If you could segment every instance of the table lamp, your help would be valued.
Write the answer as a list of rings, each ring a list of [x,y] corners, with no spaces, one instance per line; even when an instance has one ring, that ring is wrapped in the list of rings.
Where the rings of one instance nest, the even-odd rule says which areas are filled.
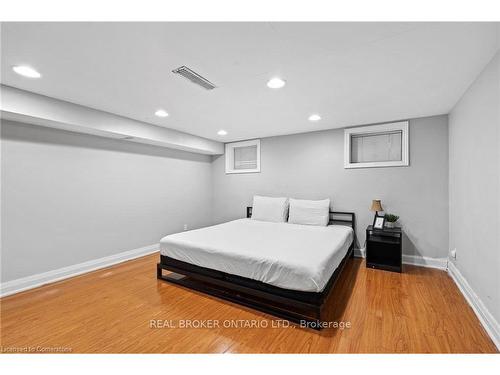
[[[378,211],[383,211],[383,209],[381,204],[381,200],[372,200],[372,205],[370,209],[371,211],[375,211],[374,221],[378,215]]]

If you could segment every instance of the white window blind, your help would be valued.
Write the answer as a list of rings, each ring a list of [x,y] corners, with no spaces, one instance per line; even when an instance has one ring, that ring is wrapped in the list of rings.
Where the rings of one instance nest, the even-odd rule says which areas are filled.
[[[257,145],[251,145],[253,146],[234,147],[234,169],[238,170],[257,169]]]
[[[228,143],[225,146],[225,161],[226,173],[230,174],[233,173],[256,173],[260,172],[260,140],[256,139],[257,140],[251,140],[238,142]]]
[[[409,166],[409,121],[398,122],[381,124],[344,129],[344,168],[350,168],[391,167]]]
[[[374,134],[357,134],[351,136],[351,163],[377,162],[392,161],[402,161],[402,131],[395,131],[393,132],[389,132]]]

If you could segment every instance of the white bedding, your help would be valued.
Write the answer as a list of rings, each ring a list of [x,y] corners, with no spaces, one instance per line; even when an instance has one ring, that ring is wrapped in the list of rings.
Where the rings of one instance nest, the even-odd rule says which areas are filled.
[[[347,226],[333,225],[324,227],[282,223],[266,222],[248,219],[240,219],[222,224],[166,236],[160,242],[161,254],[188,263],[264,282],[279,287],[298,291],[319,292],[323,290],[330,277],[345,255],[353,239],[353,229]]]

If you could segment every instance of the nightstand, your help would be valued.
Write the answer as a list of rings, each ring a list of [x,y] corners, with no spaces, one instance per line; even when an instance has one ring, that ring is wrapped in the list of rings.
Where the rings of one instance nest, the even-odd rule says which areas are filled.
[[[366,267],[386,270],[401,273],[402,271],[402,232],[401,228],[386,228],[382,230],[374,229],[372,225],[369,225],[366,230]]]

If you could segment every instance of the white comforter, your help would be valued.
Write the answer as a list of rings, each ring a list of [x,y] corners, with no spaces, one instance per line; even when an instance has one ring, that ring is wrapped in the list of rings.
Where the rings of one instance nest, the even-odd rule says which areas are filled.
[[[353,229],[347,226],[335,225],[323,227],[283,223],[276,223],[245,219],[240,219],[222,224],[166,236],[160,242],[161,254],[188,263],[264,282],[278,287],[301,291],[319,292],[323,290],[330,277],[345,255],[353,239]]]

